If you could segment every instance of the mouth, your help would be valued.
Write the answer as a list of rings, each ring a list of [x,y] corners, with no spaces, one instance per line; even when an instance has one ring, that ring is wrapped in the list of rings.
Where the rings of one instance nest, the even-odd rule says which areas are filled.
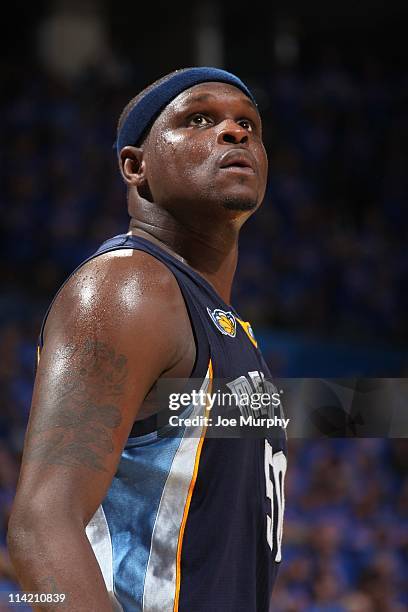
[[[238,152],[234,150],[231,150],[226,153],[222,155],[219,164],[220,169],[225,171],[229,171],[248,174],[254,174],[255,172],[254,164],[252,160],[247,153],[242,152]]]

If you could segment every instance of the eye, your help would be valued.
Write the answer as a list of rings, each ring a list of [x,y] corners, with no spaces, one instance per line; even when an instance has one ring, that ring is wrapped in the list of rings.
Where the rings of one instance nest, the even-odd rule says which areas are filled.
[[[202,126],[209,125],[211,122],[209,118],[205,115],[201,113],[197,113],[190,117],[188,123],[197,126]]]
[[[245,129],[249,131],[253,131],[253,125],[251,121],[247,119],[241,119],[243,120],[239,120],[238,123],[240,125]]]

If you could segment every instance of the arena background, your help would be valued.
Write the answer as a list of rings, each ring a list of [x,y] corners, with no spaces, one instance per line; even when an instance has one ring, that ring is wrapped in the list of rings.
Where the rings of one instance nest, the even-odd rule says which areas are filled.
[[[253,87],[260,104],[270,162],[269,184],[263,208],[243,229],[233,303],[247,320],[251,320],[275,376],[351,377],[358,376],[403,377],[407,375],[408,297],[405,280],[408,270],[407,232],[408,158],[408,48],[406,34],[407,2],[323,2],[318,1],[149,3],[80,1],[9,3],[1,34],[1,154],[0,441],[0,589],[3,594],[18,589],[5,547],[6,524],[15,489],[32,388],[36,338],[45,309],[61,282],[105,238],[128,229],[124,192],[112,149],[117,118],[124,104],[147,84],[170,70],[191,65],[217,65],[237,73]],[[408,444],[405,439],[355,439],[291,440],[283,560],[272,608],[274,612],[401,612],[408,604],[403,587],[407,577]],[[0,611],[9,610],[6,596],[0,597]]]

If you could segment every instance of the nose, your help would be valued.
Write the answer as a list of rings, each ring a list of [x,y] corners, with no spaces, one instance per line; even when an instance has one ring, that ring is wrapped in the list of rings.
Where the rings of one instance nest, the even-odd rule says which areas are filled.
[[[221,128],[218,133],[217,140],[218,144],[246,144],[248,141],[248,134],[247,130],[233,120],[228,119],[221,124]]]

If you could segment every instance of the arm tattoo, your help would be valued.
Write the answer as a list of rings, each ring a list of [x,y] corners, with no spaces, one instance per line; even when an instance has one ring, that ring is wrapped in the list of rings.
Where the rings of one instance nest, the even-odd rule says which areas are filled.
[[[126,356],[116,355],[114,350],[105,343],[86,339],[83,345],[75,350],[75,367],[66,373],[57,390],[53,391],[47,403],[50,408],[44,415],[37,414],[31,434],[32,439],[25,454],[25,460],[38,460],[47,464],[58,464],[68,466],[85,466],[97,471],[105,471],[104,458],[113,451],[112,431],[120,425],[122,418],[117,404],[123,394],[128,374]]]
[[[37,585],[37,592],[40,593],[45,593],[56,594],[60,592],[57,585],[55,578],[53,576],[49,576],[39,581]]]

